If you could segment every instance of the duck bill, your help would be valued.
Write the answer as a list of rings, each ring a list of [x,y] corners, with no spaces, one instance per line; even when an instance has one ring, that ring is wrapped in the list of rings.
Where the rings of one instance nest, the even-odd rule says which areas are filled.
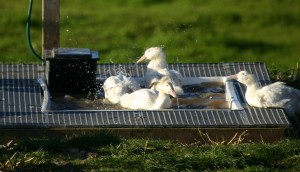
[[[234,79],[237,80],[238,79],[237,75],[232,75],[225,77],[230,80]]]
[[[140,58],[136,63],[137,64],[138,64],[146,59],[146,56],[144,55],[141,57]]]
[[[175,91],[173,89],[171,92],[170,90],[170,95],[175,98],[177,97]]]

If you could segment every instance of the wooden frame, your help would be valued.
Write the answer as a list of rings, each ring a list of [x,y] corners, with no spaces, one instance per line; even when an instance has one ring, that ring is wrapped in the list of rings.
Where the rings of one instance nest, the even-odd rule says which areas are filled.
[[[60,47],[60,0],[43,0],[42,3],[42,11],[43,9],[42,16],[42,26],[43,24],[42,33],[42,56],[44,60],[44,54],[44,50],[49,49],[57,48]]]
[[[158,139],[163,140],[171,140],[175,142],[186,144],[233,144],[258,142],[267,143],[273,143],[287,138],[293,135],[293,131],[289,128],[83,128],[58,128],[37,128],[1,129],[0,132],[1,137],[0,140],[0,144],[8,142],[10,140],[21,140],[28,137],[35,138],[56,138],[77,135],[92,133],[107,132],[114,135],[124,138]]]

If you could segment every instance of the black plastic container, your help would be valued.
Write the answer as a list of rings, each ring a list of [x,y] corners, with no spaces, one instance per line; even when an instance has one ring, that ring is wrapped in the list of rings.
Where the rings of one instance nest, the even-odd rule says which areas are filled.
[[[56,48],[52,50],[45,50],[46,68],[46,78],[48,87],[51,93],[70,94],[70,93],[83,94],[91,93],[95,92],[96,88],[96,78],[97,62],[99,59],[98,52],[94,51],[84,48]]]

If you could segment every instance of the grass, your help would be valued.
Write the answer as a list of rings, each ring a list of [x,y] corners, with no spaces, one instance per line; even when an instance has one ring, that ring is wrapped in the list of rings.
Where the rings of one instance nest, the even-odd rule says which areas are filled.
[[[169,63],[203,63],[226,62],[265,62],[271,74],[275,80],[284,80],[296,87],[300,88],[300,74],[295,64],[300,61],[300,34],[299,30],[300,22],[300,1],[290,0],[262,0],[258,2],[250,0],[243,1],[237,0],[192,0],[186,1],[164,0],[130,0],[126,1],[120,0],[103,1],[95,0],[75,0],[71,1],[61,1],[60,34],[61,47],[87,47],[100,52],[101,59],[98,63],[134,63],[147,47],[160,46],[165,47]],[[94,135],[81,135],[55,139],[45,138],[32,138],[0,144],[0,171],[112,171],[300,171],[300,139],[288,139],[274,144],[258,143],[226,145],[222,144],[202,145],[195,144],[185,145],[162,140],[126,139],[113,136],[108,133],[101,133]],[[0,1],[1,8],[0,13],[0,63],[38,63],[28,48],[25,35],[28,1]],[[41,31],[42,27],[41,16],[41,1],[35,0],[32,17],[32,43],[37,52],[41,55]]]
[[[170,63],[191,63],[253,61],[265,62],[269,69],[286,69],[295,68],[295,63],[299,62],[300,46],[300,37],[299,26],[300,14],[299,10],[300,2],[292,0],[281,1],[277,0],[263,0],[259,2],[231,0],[211,1],[204,0],[176,1],[171,0],[155,1],[144,1],[132,0],[124,2],[120,0],[106,1],[91,0],[87,2],[82,0],[75,0],[71,2],[61,1],[61,34],[61,47],[87,47],[99,51],[101,55],[100,63],[134,63],[147,47],[160,46],[164,47]],[[28,2],[23,0],[17,3],[6,1],[0,2],[1,8],[0,33],[2,37],[0,41],[0,63],[36,63],[37,61],[28,49],[25,37],[25,27]],[[32,41],[37,52],[41,55],[41,2],[35,0],[32,17]]]
[[[74,135],[67,138],[58,138],[54,139],[40,138],[30,138],[15,142],[10,142],[0,146],[1,159],[0,157],[0,170],[54,171],[299,171],[300,169],[300,143],[298,140],[288,139],[273,144],[261,143],[236,144],[228,145],[223,144],[201,145],[195,144],[185,145],[165,140],[141,139],[126,139],[112,135],[109,133],[102,132],[95,134]]]

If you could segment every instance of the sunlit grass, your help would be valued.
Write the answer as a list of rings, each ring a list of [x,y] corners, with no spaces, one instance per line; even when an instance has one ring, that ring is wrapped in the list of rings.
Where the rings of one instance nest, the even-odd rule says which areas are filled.
[[[147,47],[160,46],[165,47],[169,63],[244,62],[265,62],[274,80],[278,79],[288,81],[300,81],[300,74],[291,71],[297,69],[296,63],[300,61],[300,35],[299,28],[300,14],[299,9],[300,1],[290,0],[265,0],[257,1],[221,0],[215,1],[201,0],[181,1],[165,0],[149,1],[131,0],[127,1],[121,0],[104,1],[94,0],[75,0],[71,1],[61,1],[61,24],[60,35],[62,47],[87,47],[100,52],[101,59],[98,63],[134,63]],[[24,169],[30,171],[122,171],[126,170],[133,171],[260,171],[300,171],[300,140],[286,140],[273,144],[260,143],[231,145],[183,145],[169,141],[138,139],[125,139],[103,134],[88,136],[78,136],[61,139],[35,138],[13,142],[17,145],[0,146],[0,171],[17,170]],[[38,63],[28,48],[25,33],[25,29],[28,1],[0,1],[1,8],[0,13],[0,63]],[[35,0],[32,17],[32,43],[37,52],[41,55],[41,1]]]
[[[132,138],[128,139],[117,137],[108,133],[99,133],[97,134],[86,134],[53,139],[41,138],[30,138],[20,141],[14,141],[9,145],[5,144],[0,147],[1,158],[0,159],[0,170],[19,170],[74,171],[91,171],[95,170],[110,171],[206,171],[279,171],[285,170],[290,171],[298,171],[300,168],[299,161],[300,163],[300,142],[297,140],[289,139],[272,144],[262,143],[235,144],[229,145],[221,144],[182,144],[167,140],[139,139]]]
[[[103,2],[95,0],[87,1],[75,0],[71,2],[61,0],[61,47],[87,47],[99,51],[101,55],[100,63],[134,63],[146,48],[153,46],[164,46],[167,54],[168,61],[172,63],[191,63],[253,61],[265,62],[269,68],[289,69],[299,62],[300,46],[299,19],[300,21],[299,2],[290,0],[284,1],[278,1],[264,0],[259,2],[230,0],[231,1],[173,1],[169,0],[161,1],[142,1],[132,0],[124,2],[117,0]],[[0,3],[4,7],[1,11],[0,30],[2,37],[0,41],[0,61],[6,63],[29,63],[38,62],[32,55],[27,46],[25,35],[26,11],[28,6],[27,1],[16,3],[4,1]],[[32,17],[32,41],[38,53],[41,53],[41,2],[35,0]]]

